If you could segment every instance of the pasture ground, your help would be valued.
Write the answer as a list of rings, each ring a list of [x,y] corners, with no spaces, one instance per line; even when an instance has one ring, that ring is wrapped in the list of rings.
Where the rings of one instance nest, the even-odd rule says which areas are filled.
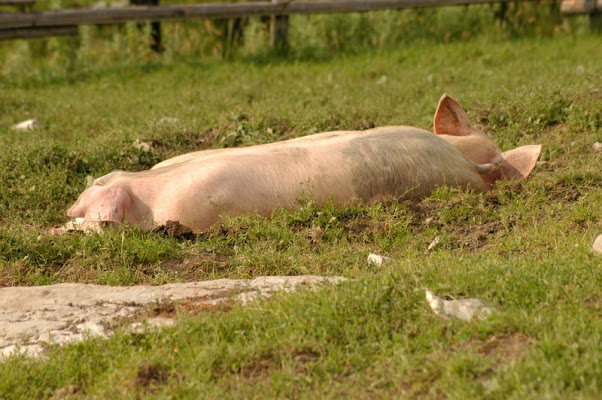
[[[599,36],[560,36],[548,39],[480,40],[459,43],[411,45],[401,49],[332,56],[319,61],[203,61],[163,65],[127,65],[68,77],[0,82],[0,286],[39,285],[63,282],[87,282],[111,285],[157,284],[182,281],[298,274],[343,275],[354,281],[317,291],[279,297],[244,308],[235,305],[191,315],[182,312],[176,327],[136,335],[118,329],[114,337],[63,347],[49,347],[45,359],[15,356],[0,364],[0,398],[339,398],[599,398],[602,391],[602,326],[601,313],[602,259],[591,252],[591,243],[602,230],[602,154],[593,150],[593,143],[602,141],[602,57]],[[271,219],[248,216],[228,220],[205,234],[184,238],[126,228],[100,235],[69,234],[58,237],[47,235],[48,228],[66,221],[65,211],[86,186],[86,176],[98,177],[115,169],[142,170],[167,157],[202,148],[250,145],[330,130],[404,124],[430,129],[438,98],[445,91],[460,101],[473,121],[504,150],[527,144],[543,144],[542,161],[527,180],[516,184],[501,184],[488,194],[465,193],[443,188],[421,203],[393,202],[368,206],[353,204],[340,208],[303,201],[298,211],[279,210]],[[425,288],[450,298],[478,297],[499,309],[489,320],[469,323],[435,317],[424,299]],[[29,117],[39,120],[40,128],[30,132],[14,132],[10,126]],[[397,261],[378,268],[366,263],[368,252],[391,256]],[[136,139],[153,145],[148,153],[133,146]],[[440,245],[427,252],[433,237],[440,236]]]

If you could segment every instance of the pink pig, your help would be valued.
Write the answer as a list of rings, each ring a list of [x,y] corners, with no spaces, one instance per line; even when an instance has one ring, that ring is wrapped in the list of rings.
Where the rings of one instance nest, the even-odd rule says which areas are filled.
[[[151,229],[170,220],[176,221],[196,231],[202,231],[219,222],[222,217],[252,212],[267,216],[280,207],[295,208],[302,195],[321,204],[332,198],[338,206],[356,197],[369,204],[391,196],[414,200],[424,198],[442,184],[486,192],[497,179],[523,179],[531,172],[541,151],[541,145],[525,146],[503,152],[484,134],[472,127],[464,111],[455,100],[444,94],[440,99],[434,120],[435,134],[417,128],[402,126],[390,126],[361,131],[327,132],[281,142],[242,148],[199,151],[175,157],[161,162],[148,171],[132,172],[115,171],[96,180],[93,186],[85,190],[68,212],[68,216],[79,219],[77,229],[96,229],[115,223],[125,223]]]

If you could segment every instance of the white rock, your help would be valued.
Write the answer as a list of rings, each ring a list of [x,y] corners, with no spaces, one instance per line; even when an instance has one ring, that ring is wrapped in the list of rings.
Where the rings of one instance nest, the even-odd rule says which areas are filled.
[[[383,256],[372,253],[370,253],[367,258],[368,263],[375,266],[381,266],[386,264],[393,260],[391,257]]]
[[[487,306],[479,299],[475,298],[471,298],[455,300],[445,300],[435,295],[431,291],[427,290],[426,293],[426,299],[434,313],[444,317],[454,317],[466,321],[470,321],[474,317],[481,319],[487,318],[494,310],[493,308]]]
[[[136,139],[133,144],[132,146],[135,148],[144,152],[148,152],[152,150],[152,145],[146,142],[141,141],[138,139]]]
[[[383,84],[387,82],[387,77],[386,75],[382,75],[376,82],[377,85],[379,85]]]
[[[137,286],[121,287],[74,283],[64,283],[55,285],[28,287],[10,287],[0,288],[0,362],[5,356],[22,351],[34,356],[40,355],[43,348],[42,343],[65,344],[83,340],[88,337],[106,337],[111,333],[109,327],[118,325],[121,320],[138,316],[144,312],[147,304],[156,302],[185,300],[193,303],[214,305],[230,299],[239,300],[244,303],[260,297],[269,297],[277,291],[293,291],[300,287],[314,287],[319,284],[339,282],[346,279],[341,277],[308,276],[277,276],[259,277],[252,280],[236,279],[221,279],[210,281],[168,284],[160,286]],[[172,326],[173,318],[148,318],[148,320],[131,328]]]
[[[429,245],[427,249],[427,251],[433,250],[440,242],[440,236],[436,236],[432,242]]]
[[[176,118],[170,117],[162,117],[158,122],[159,125],[176,124],[180,122],[180,120]]]
[[[594,152],[602,152],[602,142],[595,142],[592,146]]]
[[[602,255],[602,234],[600,234],[594,241],[592,248],[594,252],[600,255]]]
[[[35,119],[31,119],[29,120],[23,121],[17,124],[16,124],[12,127],[14,130],[21,131],[31,131],[35,129],[39,128],[39,124]]]

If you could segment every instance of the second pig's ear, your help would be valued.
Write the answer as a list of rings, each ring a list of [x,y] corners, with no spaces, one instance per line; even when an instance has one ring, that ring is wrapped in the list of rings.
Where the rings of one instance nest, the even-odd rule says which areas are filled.
[[[505,161],[502,167],[502,173],[506,179],[522,180],[528,176],[535,166],[538,158],[541,152],[542,146],[540,145],[527,145],[510,150],[502,153],[502,155]]]
[[[479,132],[473,128],[465,112],[456,100],[446,94],[443,94],[439,101],[434,120],[434,132],[439,135],[443,134],[455,136],[466,136]]]

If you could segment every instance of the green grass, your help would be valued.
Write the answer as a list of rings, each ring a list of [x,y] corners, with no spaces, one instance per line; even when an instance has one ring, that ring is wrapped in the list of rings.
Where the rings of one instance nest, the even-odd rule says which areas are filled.
[[[315,292],[284,295],[249,307],[182,317],[177,327],[135,335],[119,330],[110,340],[95,339],[67,347],[50,347],[44,360],[14,357],[0,365],[0,398],[129,398],[148,397],[217,398],[399,398],[599,398],[602,388],[600,296],[602,259],[590,251],[592,241],[602,230],[602,160],[591,144],[602,141],[602,68],[599,36],[559,36],[554,38],[486,39],[337,54],[324,59],[241,58],[227,62],[209,59],[159,63],[135,63],[81,71],[73,76],[42,72],[31,79],[0,80],[0,285],[35,285],[62,282],[89,282],[118,285],[291,274],[343,275],[356,280]],[[351,204],[342,208],[305,203],[296,211],[280,210],[269,219],[249,215],[224,221],[222,225],[189,241],[125,227],[102,235],[69,234],[57,237],[46,234],[49,228],[66,220],[65,212],[85,187],[87,175],[97,177],[115,169],[142,170],[167,157],[198,149],[261,143],[328,130],[399,124],[430,128],[437,100],[444,91],[458,99],[473,120],[504,150],[527,144],[543,144],[542,163],[527,180],[513,185],[501,184],[488,194],[464,193],[444,187],[421,203]],[[467,323],[435,317],[423,297],[427,288],[441,295],[482,298],[500,311],[488,321]],[[382,267],[369,266],[365,260],[369,252],[393,256],[396,261]],[[33,132],[13,132],[10,125],[34,117],[42,126]],[[131,146],[137,138],[154,144],[149,154]],[[426,249],[436,235],[442,237],[439,246],[427,253]],[[178,118],[176,123],[160,123],[162,117]]]

